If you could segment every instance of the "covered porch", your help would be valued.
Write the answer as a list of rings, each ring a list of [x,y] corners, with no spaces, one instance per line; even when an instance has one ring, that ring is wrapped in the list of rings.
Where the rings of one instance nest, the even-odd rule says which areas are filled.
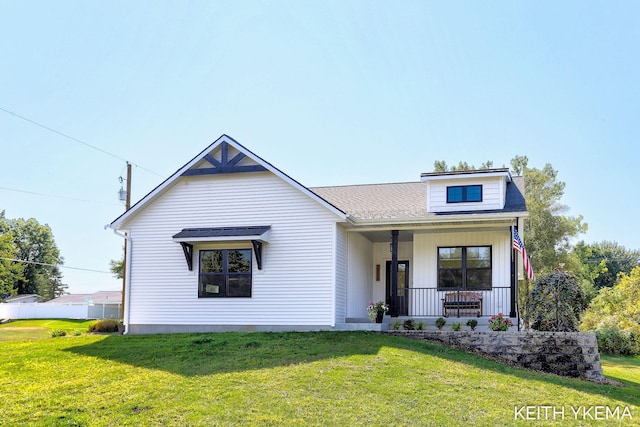
[[[370,301],[385,301],[391,309],[384,318],[387,328],[397,320],[413,319],[417,322],[423,321],[425,325],[432,325],[438,317],[448,318],[447,325],[475,317],[482,326],[491,316],[501,313],[511,318],[517,325],[517,265],[512,246],[512,229],[518,220],[476,224],[462,224],[446,227],[417,227],[413,228],[350,230],[348,234],[347,296],[345,323],[370,323],[365,309]]]

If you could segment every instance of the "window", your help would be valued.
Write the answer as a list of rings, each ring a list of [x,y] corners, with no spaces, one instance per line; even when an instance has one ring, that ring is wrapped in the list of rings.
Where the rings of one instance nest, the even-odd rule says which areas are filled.
[[[251,297],[252,280],[251,267],[252,252],[251,249],[219,249],[215,250],[200,250],[199,277],[199,298],[214,297]]]
[[[479,202],[482,202],[482,185],[470,185],[468,186],[453,186],[447,187],[447,203]]]
[[[491,250],[491,246],[482,246],[478,247],[442,247],[438,248],[438,289],[458,289],[481,290],[491,289],[492,285]]]

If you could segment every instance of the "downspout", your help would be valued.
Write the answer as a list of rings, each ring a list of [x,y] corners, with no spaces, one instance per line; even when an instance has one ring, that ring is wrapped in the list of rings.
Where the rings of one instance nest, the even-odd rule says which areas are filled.
[[[124,283],[125,283],[123,299],[123,321],[125,328],[125,334],[128,334],[129,330],[128,330],[130,314],[129,306],[130,302],[130,281],[131,277],[132,241],[131,237],[127,234],[121,233],[114,229],[113,231],[117,236],[121,237],[126,240],[127,245],[128,249],[128,256],[126,256],[125,265],[125,274]]]

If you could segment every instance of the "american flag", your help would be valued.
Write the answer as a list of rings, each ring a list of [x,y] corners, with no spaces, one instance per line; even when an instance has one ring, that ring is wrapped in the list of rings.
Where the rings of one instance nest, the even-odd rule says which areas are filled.
[[[531,280],[535,280],[535,276],[528,256],[527,255],[526,250],[522,241],[516,229],[514,227],[513,232],[513,247],[516,251],[520,252],[524,263],[524,268],[527,278]]]

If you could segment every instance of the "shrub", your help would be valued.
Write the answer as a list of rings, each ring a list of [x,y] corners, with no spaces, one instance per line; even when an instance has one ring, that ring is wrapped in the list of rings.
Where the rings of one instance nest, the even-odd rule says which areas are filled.
[[[453,331],[461,331],[462,329],[462,323],[460,322],[454,322],[453,324],[452,322],[451,329]]]
[[[396,320],[392,325],[392,329],[395,330],[399,330],[402,325],[402,322],[400,320]]]
[[[440,330],[443,328],[447,321],[443,317],[439,317],[435,322],[436,327]]]
[[[469,319],[468,321],[467,319],[466,326],[468,326],[472,331],[476,331],[475,330],[478,324],[478,321],[475,319]]]
[[[90,323],[88,328],[90,332],[118,332],[118,327],[119,321],[114,319],[101,319]]]
[[[570,273],[556,268],[555,271],[542,277],[536,284],[530,294],[528,320],[532,329],[542,331],[577,331],[581,315],[587,304],[587,296],[580,286],[576,277]]]
[[[636,267],[627,275],[621,275],[617,284],[611,288],[602,288],[587,309],[582,319],[580,330],[585,331],[594,331],[598,339],[598,343],[601,351],[614,354],[640,354],[640,267]]]
[[[58,337],[62,337],[66,336],[66,331],[59,329],[55,329],[57,330],[52,330],[50,334],[52,338]]]
[[[403,328],[406,330],[415,330],[415,324],[413,319],[406,319],[403,324]]]
[[[630,355],[637,354],[636,342],[632,333],[628,331],[622,330],[615,324],[602,324],[600,328],[595,331],[596,336],[598,343],[599,350],[605,353],[620,355]]]
[[[419,321],[416,327],[417,330],[425,330],[425,323],[423,321]]]

